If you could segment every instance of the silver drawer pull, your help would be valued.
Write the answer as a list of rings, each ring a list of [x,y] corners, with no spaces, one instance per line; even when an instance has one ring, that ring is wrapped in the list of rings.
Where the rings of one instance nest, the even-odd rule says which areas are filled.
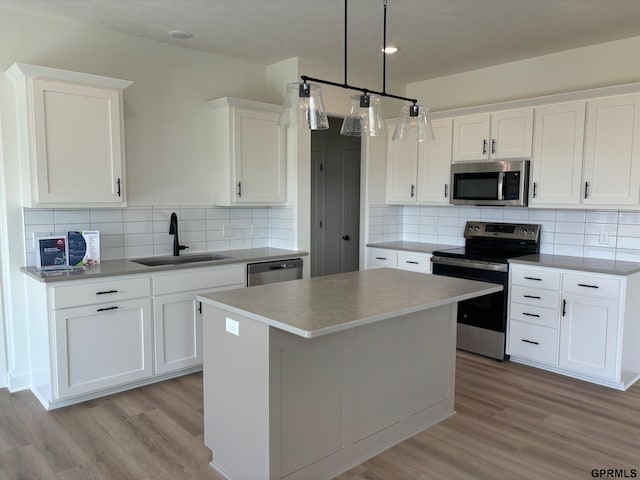
[[[117,293],[118,292],[117,288],[116,290],[109,290],[96,292],[96,295],[100,295],[109,294]]]
[[[114,310],[120,308],[117,306],[110,306],[112,307],[107,307],[99,308],[98,307],[97,312],[101,312],[105,311]]]
[[[538,314],[533,314],[525,312],[523,312],[523,315],[527,316],[540,318],[540,315]]]
[[[541,297],[540,296],[526,295],[527,294],[523,295],[526,298],[537,299],[541,299]]]
[[[581,287],[591,288],[595,288],[596,289],[600,287],[597,285],[593,285],[578,283],[577,285]]]
[[[540,278],[525,276],[524,279],[538,281],[542,281],[542,279]]]
[[[530,344],[539,345],[539,342],[535,341],[533,341],[525,339],[521,339],[522,342],[528,343]]]
[[[387,260],[387,258],[385,257],[375,257],[376,259],[381,260]]]
[[[419,265],[418,264],[420,263],[416,261],[406,261],[406,263],[411,264]]]

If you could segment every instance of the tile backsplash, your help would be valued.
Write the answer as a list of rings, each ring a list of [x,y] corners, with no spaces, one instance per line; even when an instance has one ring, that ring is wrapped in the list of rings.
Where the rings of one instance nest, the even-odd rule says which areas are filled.
[[[74,230],[99,230],[102,260],[168,255],[172,254],[173,236],[168,234],[170,214],[176,211],[179,221],[179,235],[180,243],[189,247],[184,253],[266,247],[293,249],[293,209],[288,207],[230,208],[206,206],[150,206],[108,209],[23,209],[25,239],[26,265],[35,265],[34,235],[62,234]]]
[[[608,210],[585,210],[506,208],[484,207],[388,206],[371,206],[369,211],[370,221],[369,241],[374,243],[399,240],[451,245],[464,245],[463,230],[467,220],[506,222],[537,223],[542,225],[540,249],[541,253],[640,262],[640,211]]]

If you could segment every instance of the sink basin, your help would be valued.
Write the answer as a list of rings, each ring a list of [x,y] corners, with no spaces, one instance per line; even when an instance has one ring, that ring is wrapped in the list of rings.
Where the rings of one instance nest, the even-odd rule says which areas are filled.
[[[143,258],[132,260],[135,263],[147,266],[153,266],[176,265],[200,262],[205,262],[226,259],[231,258],[227,256],[215,254],[193,254],[195,255],[153,257]]]

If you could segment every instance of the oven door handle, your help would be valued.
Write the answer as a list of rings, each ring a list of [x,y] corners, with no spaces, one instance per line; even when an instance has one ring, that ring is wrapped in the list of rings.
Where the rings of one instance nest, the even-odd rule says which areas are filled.
[[[499,172],[498,175],[498,193],[497,191],[498,196],[498,200],[504,200],[504,182],[505,172]]]
[[[431,259],[432,265],[444,265],[483,270],[502,272],[508,272],[508,264],[484,262],[472,260],[433,256]]]

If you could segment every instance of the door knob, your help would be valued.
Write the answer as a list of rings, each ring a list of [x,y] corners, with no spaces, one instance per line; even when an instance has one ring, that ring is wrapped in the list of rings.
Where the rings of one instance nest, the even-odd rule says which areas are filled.
[[[350,236],[349,235],[346,235],[342,236],[342,239],[346,241],[349,241],[350,240]]]

